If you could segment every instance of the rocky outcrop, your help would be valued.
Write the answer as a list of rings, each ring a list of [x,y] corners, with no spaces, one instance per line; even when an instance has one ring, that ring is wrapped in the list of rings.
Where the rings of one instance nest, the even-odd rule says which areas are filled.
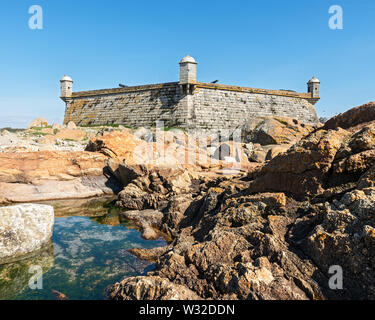
[[[0,201],[5,202],[25,202],[55,199],[82,198],[112,194],[116,191],[119,191],[120,185],[107,171],[107,158],[101,154],[86,152],[31,152],[29,153],[0,153]]]
[[[264,118],[258,118],[250,121],[242,127],[242,141],[245,143],[258,143],[262,145],[273,145],[292,144],[296,142],[313,131],[314,127],[313,126],[302,123],[295,119],[283,117],[266,117]]]
[[[371,124],[375,123],[375,102],[371,102],[360,106],[353,108],[330,119],[324,124],[323,129],[327,130],[330,129],[335,129],[340,127],[349,131],[353,132],[357,131],[365,126],[371,125]]]
[[[373,251],[375,223],[372,218],[375,205],[375,142],[375,125],[367,125],[354,132],[340,128],[332,130],[321,129],[313,131],[286,151],[279,154],[260,169],[245,177],[220,178],[200,180],[198,189],[191,193],[192,198],[185,207],[180,202],[171,200],[168,205],[158,209],[163,213],[162,222],[157,224],[164,230],[168,229],[173,241],[165,247],[150,251],[136,249],[132,252],[142,258],[156,262],[156,268],[145,276],[119,282],[111,289],[122,294],[111,296],[122,299],[132,299],[150,296],[155,299],[162,298],[162,294],[143,284],[156,277],[188,289],[204,299],[375,299]],[[330,287],[330,269],[333,265],[341,267],[344,273],[344,288],[340,290]],[[138,290],[143,296],[137,296],[132,293]],[[150,189],[148,197],[157,195]]]
[[[110,291],[110,299],[117,300],[189,300],[199,300],[199,297],[192,291],[181,285],[177,285],[169,281],[169,280],[158,277],[149,277],[147,278],[137,277],[128,278],[113,286]]]
[[[21,259],[46,246],[51,240],[54,221],[54,211],[52,206],[29,204],[22,204],[24,205],[10,206],[0,208],[0,265]]]
[[[257,179],[251,184],[250,189],[252,193],[268,191],[283,191],[297,198],[313,196],[329,197],[355,187],[356,181],[373,165],[375,158],[375,124],[367,126],[353,134],[340,128],[336,130],[318,130],[299,142],[286,152],[275,157],[261,169]]]

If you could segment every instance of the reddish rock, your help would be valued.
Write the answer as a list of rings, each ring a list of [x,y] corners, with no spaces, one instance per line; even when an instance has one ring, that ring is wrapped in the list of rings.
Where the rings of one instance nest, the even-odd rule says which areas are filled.
[[[371,102],[360,106],[353,108],[330,119],[325,123],[322,129],[326,130],[331,129],[335,129],[339,127],[354,132],[358,130],[364,126],[371,124],[375,121],[375,102]]]

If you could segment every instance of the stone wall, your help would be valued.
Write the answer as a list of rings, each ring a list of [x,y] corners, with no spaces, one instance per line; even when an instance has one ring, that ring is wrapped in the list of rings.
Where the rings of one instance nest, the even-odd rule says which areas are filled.
[[[290,91],[277,91],[203,83],[196,83],[193,95],[183,95],[178,82],[161,84],[100,90],[76,92],[69,98],[64,98],[66,105],[64,124],[73,121],[79,125],[123,124],[131,127],[154,126],[156,121],[164,121],[165,126],[172,127],[215,129],[231,128],[236,127],[248,119],[264,116],[283,116],[295,118],[306,123],[316,123],[318,119],[313,104],[319,99],[312,99],[311,93],[298,93]]]
[[[191,119],[191,123],[199,127],[211,129],[222,128],[231,128],[236,127],[242,124],[247,120],[253,118],[258,118],[264,116],[281,116],[295,118],[304,123],[313,124],[317,123],[318,119],[315,109],[312,103],[310,94],[303,94],[286,91],[273,91],[267,90],[263,93],[261,89],[238,90],[234,87],[220,85],[216,86],[209,84],[198,84],[193,97],[193,105]]]

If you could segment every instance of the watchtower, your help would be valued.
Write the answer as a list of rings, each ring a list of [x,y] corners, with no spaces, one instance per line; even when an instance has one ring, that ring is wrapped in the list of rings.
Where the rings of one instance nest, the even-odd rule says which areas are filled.
[[[313,78],[309,80],[307,84],[308,86],[308,92],[311,93],[312,93],[312,98],[319,98],[320,96],[320,80],[315,77],[311,77]]]
[[[180,62],[180,83],[182,91],[185,94],[193,94],[195,88],[197,72],[197,63],[194,58],[189,55],[186,55]]]
[[[63,100],[72,96],[73,84],[73,80],[68,75],[64,75],[64,76],[60,81],[61,84],[60,89],[60,96]]]

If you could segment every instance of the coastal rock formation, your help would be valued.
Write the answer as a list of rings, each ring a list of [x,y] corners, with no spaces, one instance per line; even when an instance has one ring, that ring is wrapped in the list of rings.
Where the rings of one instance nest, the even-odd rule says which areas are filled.
[[[175,195],[166,206],[158,208],[163,214],[163,219],[157,219],[156,227],[170,235],[173,241],[165,247],[155,250],[135,249],[131,252],[144,259],[156,262],[156,268],[145,276],[123,280],[112,287],[113,299],[131,299],[149,297],[156,299],[163,298],[162,292],[143,285],[156,277],[190,290],[203,299],[375,299],[375,271],[373,266],[375,225],[373,218],[375,203],[375,124],[363,125],[356,122],[355,126],[361,125],[357,131],[341,129],[316,129],[286,151],[279,154],[259,169],[244,176],[214,178],[207,180],[199,180],[199,186],[183,207],[184,193]],[[330,286],[330,266],[340,266],[344,274],[344,288],[338,291]],[[144,198],[155,198],[159,194],[152,190],[145,190]],[[133,292],[142,292],[142,296],[137,296]]]
[[[120,185],[106,170],[107,164],[107,158],[102,154],[86,152],[47,152],[9,153],[0,153],[0,201],[9,203],[74,198],[82,198],[110,194],[119,191]]]
[[[199,300],[199,297],[194,292],[183,286],[175,284],[166,279],[158,277],[150,277],[146,278],[138,277],[132,277],[124,280],[120,283],[113,286],[110,292],[110,298],[114,300],[156,300],[154,299],[163,300]]]
[[[0,265],[18,260],[40,249],[47,244],[51,240],[54,221],[54,211],[52,206],[32,204],[22,204],[24,205],[10,206],[0,208]]]
[[[291,144],[296,142],[313,131],[314,130],[314,126],[303,123],[293,118],[281,117],[266,117],[262,118],[257,118],[249,121],[244,126],[240,127],[242,136],[243,137],[242,141],[246,143],[250,142],[254,143],[258,143],[262,145],[270,145]]]
[[[357,131],[363,127],[371,124],[375,122],[375,102],[371,102],[361,106],[355,107],[328,120],[324,125],[323,129],[327,130],[328,129],[335,129],[339,127],[353,132]]]

